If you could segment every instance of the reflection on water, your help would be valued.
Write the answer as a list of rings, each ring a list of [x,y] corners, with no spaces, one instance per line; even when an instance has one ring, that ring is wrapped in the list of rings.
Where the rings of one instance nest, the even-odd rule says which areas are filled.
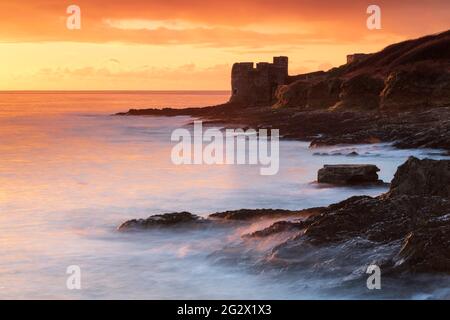
[[[356,194],[378,195],[387,188],[319,188],[313,183],[318,169],[325,163],[374,163],[381,168],[381,178],[389,182],[397,166],[412,154],[424,157],[427,151],[394,150],[387,145],[357,146],[358,157],[336,156],[314,156],[306,142],[282,141],[280,147],[280,172],[274,176],[260,176],[258,166],[205,165],[175,166],[170,161],[170,134],[173,129],[187,125],[192,119],[185,117],[168,118],[140,117],[113,117],[108,114],[134,107],[209,105],[225,101],[228,95],[216,93],[166,94],[135,93],[131,94],[0,94],[0,298],[310,298],[331,297],[322,289],[327,286],[325,279],[279,281],[274,274],[253,272],[243,258],[233,265],[218,262],[212,257],[226,246],[242,245],[238,231],[226,228],[179,232],[155,232],[123,234],[115,231],[116,226],[125,220],[158,213],[185,210],[202,215],[224,210],[261,207],[296,209],[329,204]],[[82,291],[66,290],[66,267],[78,264],[82,269]]]

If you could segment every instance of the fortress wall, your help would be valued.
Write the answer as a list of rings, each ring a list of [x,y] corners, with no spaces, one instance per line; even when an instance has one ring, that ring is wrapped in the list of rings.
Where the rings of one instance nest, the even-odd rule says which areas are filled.
[[[251,106],[258,105],[271,104],[273,100],[276,89],[279,85],[286,84],[288,77],[288,57],[274,57],[273,63],[263,62],[257,63],[254,69],[254,62],[234,63],[232,70],[232,95],[230,99],[230,102]]]

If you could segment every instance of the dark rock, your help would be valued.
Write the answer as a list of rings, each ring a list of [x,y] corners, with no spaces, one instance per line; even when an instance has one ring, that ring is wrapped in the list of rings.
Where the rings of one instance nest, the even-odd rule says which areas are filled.
[[[286,266],[293,268],[297,265],[299,258],[298,254],[306,255],[314,257],[314,253],[322,248],[340,248],[330,251],[331,256],[320,256],[322,260],[336,259],[336,254],[344,256],[367,252],[385,251],[376,263],[380,265],[385,273],[414,272],[433,272],[437,271],[450,273],[448,246],[450,240],[449,223],[450,202],[447,198],[437,197],[409,196],[381,197],[374,198],[365,196],[358,196],[330,206],[322,214],[310,218],[303,222],[301,226],[304,230],[295,237],[277,246],[270,255],[270,259],[282,260]],[[360,260],[354,268],[375,262]],[[402,250],[401,242],[405,243]],[[364,252],[360,251],[363,244]],[[388,251],[382,248],[390,248]],[[339,262],[345,264],[345,261]]]
[[[379,242],[387,242],[403,238],[414,228],[421,226],[424,222],[430,218],[445,215],[450,208],[450,200],[439,197],[408,196],[404,195],[395,197],[381,197],[355,196],[336,204],[330,205],[321,215],[314,217],[305,222],[309,224],[304,235],[311,237],[312,241],[316,243],[338,242],[348,240],[353,237],[364,237],[369,240]]]
[[[312,83],[308,91],[308,97],[307,95],[308,103],[308,109],[325,109],[330,107],[336,104],[339,100],[339,94],[341,87],[342,80],[337,78],[327,79],[321,80],[315,83]]]
[[[379,95],[384,86],[384,82],[382,78],[374,77],[368,74],[359,74],[346,81],[342,84],[341,91],[339,96],[340,100],[332,109],[361,109],[372,110],[378,108],[380,99]]]
[[[301,219],[296,219],[288,221],[277,221],[268,227],[264,229],[256,231],[252,233],[244,235],[244,237],[253,238],[267,237],[279,233],[293,231],[298,231],[304,228],[303,219],[318,215],[323,212],[327,208],[323,207],[315,207],[301,210],[294,212],[295,216],[301,217]],[[271,218],[280,218],[279,214],[272,215],[264,217]],[[283,213],[280,217],[286,217]],[[287,217],[292,216],[290,213]]]
[[[277,221],[268,227],[264,229],[255,231],[255,232],[248,234],[244,235],[245,238],[261,238],[266,237],[285,232],[298,231],[304,228],[305,226],[303,222],[301,221]]]
[[[326,271],[330,268],[329,263],[333,263],[333,272],[352,272],[368,264],[377,263],[382,269],[384,274],[395,274],[407,272],[441,272],[450,274],[450,199],[448,191],[449,160],[420,160],[410,157],[398,170],[388,193],[376,197],[356,196],[326,207],[311,208],[299,211],[267,209],[243,209],[212,214],[206,219],[184,212],[153,216],[147,219],[130,220],[120,226],[118,230],[127,230],[135,228],[145,228],[179,226],[202,226],[206,223],[218,223],[230,220],[242,223],[251,223],[258,219],[273,219],[294,218],[294,220],[277,221],[267,228],[245,235],[246,238],[260,238],[284,233],[290,239],[276,245],[264,260],[264,267],[269,265],[282,266],[285,271],[291,268],[318,268],[321,264]],[[235,223],[225,223],[229,226]]]
[[[384,89],[381,94],[381,109],[386,110],[396,110],[416,108],[422,109],[446,106],[450,106],[450,73],[444,71],[441,66],[422,63],[415,66],[394,71],[387,77]]]
[[[420,160],[414,157],[410,157],[407,161],[398,168],[392,181],[390,190],[388,196],[407,195],[416,195],[450,197],[450,160],[436,160],[426,159]]]
[[[345,120],[342,116],[335,114],[335,119],[327,119],[333,123],[334,132],[330,132],[323,128],[323,134],[319,137],[312,138],[311,147],[329,146],[339,144],[377,143],[383,141],[390,141],[394,142],[394,146],[400,148],[437,148],[450,150],[450,108],[435,108],[431,110],[411,112],[411,111],[394,114],[366,113],[361,113],[358,115],[351,113],[351,121]],[[318,121],[312,118],[308,125],[312,126],[311,121]],[[300,123],[303,121],[296,119]]]
[[[188,212],[183,212],[169,213],[158,215],[153,215],[146,219],[135,219],[129,220],[121,224],[118,228],[118,230],[123,231],[134,229],[147,229],[165,227],[170,227],[183,226],[187,227],[198,226],[202,226],[206,224],[214,224],[215,226],[224,225],[218,222],[249,221],[260,219],[272,219],[288,217],[297,217],[306,218],[320,213],[325,208],[321,207],[315,207],[307,209],[294,211],[295,210],[271,209],[245,209],[221,212],[210,214],[207,219],[192,214]]]
[[[295,107],[301,109],[305,109],[307,105],[308,101],[308,92],[310,85],[309,81],[303,80],[298,80],[291,84],[278,87],[275,94],[276,96],[277,102],[274,107]]]
[[[279,88],[276,94],[276,107],[294,107],[303,110],[330,108],[334,110],[402,110],[418,108],[422,110],[437,107],[450,106],[450,75],[449,71],[450,53],[450,30],[439,34],[406,41],[392,45],[376,53],[369,55],[364,55],[363,59],[351,60],[346,64],[323,73],[296,76],[297,81]]]
[[[209,214],[209,218],[214,219],[237,220],[249,220],[263,218],[271,217],[272,218],[277,217],[292,216],[305,214],[307,212],[302,210],[298,211],[287,210],[277,209],[242,209],[238,210],[229,211],[214,213],[210,215]]]
[[[425,225],[409,233],[405,238],[401,249],[398,255],[393,259],[395,267],[398,270],[413,272],[449,272],[450,268],[450,213],[431,219],[425,223]]]
[[[145,229],[163,227],[170,227],[186,225],[202,223],[206,222],[205,219],[187,212],[178,212],[174,213],[169,213],[158,215],[153,215],[146,219],[135,219],[129,220],[121,224],[118,228],[119,231],[124,231],[132,229]]]
[[[322,74],[320,74],[311,78],[302,78],[288,85],[280,86],[277,90],[275,94],[277,101],[274,107],[276,108],[281,107],[295,107],[302,110],[313,110],[330,108],[338,102],[341,83],[342,82],[339,78],[328,79],[324,79]]]
[[[130,110],[126,115],[150,115],[165,116],[188,115],[201,118],[205,121],[226,124],[226,127],[274,128],[280,129],[280,135],[286,139],[312,140],[311,147],[330,146],[340,144],[352,144],[390,142],[394,142],[394,146],[401,148],[437,148],[450,150],[450,107],[444,107],[425,110],[406,111],[397,113],[342,111],[296,111],[290,108],[273,110],[269,107],[245,108],[228,104],[214,107],[182,109],[166,109]]]
[[[296,255],[307,250],[311,254],[321,248],[339,247],[339,254],[344,256],[367,252],[381,252],[378,263],[386,274],[392,274],[406,272],[441,272],[450,273],[450,202],[448,190],[448,170],[449,160],[420,160],[411,157],[398,170],[392,183],[390,191],[378,197],[356,196],[325,208],[320,215],[313,216],[302,222],[301,228],[305,230],[294,238],[274,248],[270,258],[294,266],[298,263]],[[321,259],[331,259],[331,257],[321,256]]]
[[[377,172],[380,171],[378,167],[374,165],[366,164],[342,164],[338,165],[324,165],[324,167],[318,171],[318,183],[341,184],[348,184],[371,183],[380,183]]]

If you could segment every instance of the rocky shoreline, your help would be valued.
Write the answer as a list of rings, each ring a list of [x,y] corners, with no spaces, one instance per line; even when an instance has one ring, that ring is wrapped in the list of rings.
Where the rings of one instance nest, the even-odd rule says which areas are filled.
[[[194,226],[235,226],[231,222],[242,224],[267,219],[276,220],[270,226],[244,235],[243,239],[262,239],[289,232],[290,237],[280,243],[274,242],[273,248],[267,253],[262,262],[264,266],[281,267],[286,270],[306,267],[300,259],[304,254],[311,257],[327,248],[339,246],[339,255],[343,257],[362,250],[369,254],[370,260],[358,262],[362,264],[378,264],[385,274],[414,273],[450,273],[450,197],[450,160],[421,160],[411,157],[398,168],[388,192],[377,197],[356,196],[332,205],[295,211],[290,210],[262,209],[229,211],[211,214],[205,219],[187,212],[158,215],[145,219],[125,221],[117,230],[124,232],[135,230],[147,230],[178,227],[190,229]],[[333,258],[318,256],[316,262]]]
[[[377,53],[371,54],[328,71],[290,77],[287,84],[278,86],[271,104],[237,104],[233,98],[226,104],[201,108],[175,109],[132,109],[117,116],[189,116],[203,120],[206,125],[260,129],[279,129],[281,138],[311,141],[310,148],[343,144],[366,144],[388,142],[399,148],[426,148],[441,149],[450,156],[450,31],[392,45]],[[271,225],[244,235],[244,239],[260,240],[282,234],[288,235],[280,242],[274,241],[272,248],[260,261],[262,266],[289,269],[328,268],[326,261],[334,261],[333,270],[347,270],[351,275],[355,270],[355,264],[361,266],[372,264],[380,266],[385,274],[420,273],[450,273],[450,160],[421,160],[411,157],[398,168],[388,192],[377,197],[356,196],[329,206],[296,211],[271,209],[241,210],[215,213],[203,218],[187,212],[165,214],[124,222],[118,229],[122,231],[180,227],[185,228],[244,224],[257,220],[271,220]],[[364,165],[357,167],[340,166],[324,167],[318,179],[333,183],[378,182],[377,167]],[[238,79],[241,84],[246,77]]]
[[[285,85],[279,85],[273,93],[271,103],[261,104],[257,98],[241,103],[236,102],[234,89],[229,102],[222,105],[199,108],[175,109],[171,108],[157,109],[131,109],[116,115],[139,116],[189,116],[201,119],[212,125],[257,129],[264,128],[279,129],[282,138],[311,141],[311,147],[329,146],[339,144],[354,144],[388,142],[399,148],[429,148],[442,149],[450,155],[450,30],[442,33],[394,44],[376,53],[364,55],[360,58],[351,60],[346,64],[329,70],[287,77]],[[255,87],[254,92],[247,92],[249,97],[255,97],[256,84],[250,79],[240,74],[238,79],[232,78],[232,84],[245,82],[244,91]]]
[[[190,116],[204,120],[205,124],[229,127],[252,128],[256,129],[265,128],[279,129],[281,138],[311,141],[310,148],[343,144],[365,144],[385,142],[389,142],[398,148],[431,148],[444,150],[450,155],[450,107],[432,109],[420,112],[416,111],[407,111],[398,113],[344,111],[303,111],[295,112],[289,109],[283,109],[275,110],[269,107],[253,108],[241,108],[230,105],[224,105],[215,107],[184,109],[152,109],[132,110],[118,115],[138,116],[142,115],[159,116]]]

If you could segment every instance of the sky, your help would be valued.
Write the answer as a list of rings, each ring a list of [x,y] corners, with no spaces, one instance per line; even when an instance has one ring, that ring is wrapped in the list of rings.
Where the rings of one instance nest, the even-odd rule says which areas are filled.
[[[334,1],[314,0],[157,0],[0,0],[0,90],[229,90],[231,66],[236,61],[271,61],[273,56],[286,55],[290,59],[289,73],[294,74],[327,69],[345,63],[347,54],[358,52],[375,52],[392,43],[450,29],[450,0],[373,1],[347,0]],[[369,30],[366,25],[367,6],[377,4],[381,10],[381,30]],[[67,7],[77,5],[81,11],[81,29],[71,30],[67,28]]]

